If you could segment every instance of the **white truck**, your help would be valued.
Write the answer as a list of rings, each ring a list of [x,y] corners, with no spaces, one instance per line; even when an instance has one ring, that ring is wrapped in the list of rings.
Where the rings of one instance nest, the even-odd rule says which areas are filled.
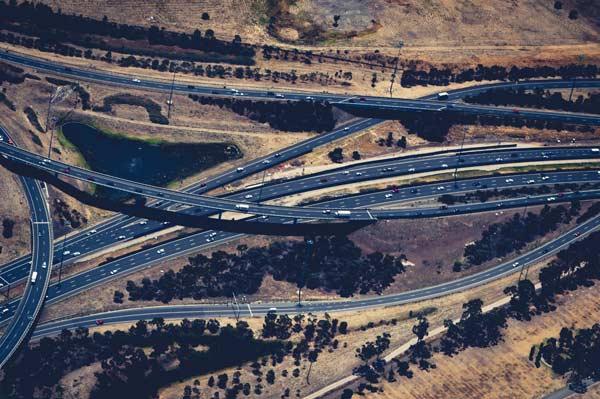
[[[249,207],[249,205],[245,204],[236,204],[236,209],[243,211],[248,211]]]
[[[34,284],[36,282],[38,273],[39,272],[36,271],[32,272],[31,277],[31,283]]]
[[[335,211],[334,214],[337,217],[347,217],[347,218],[351,217],[351,211],[343,210],[337,210],[339,211]]]
[[[438,101],[439,100],[447,100],[449,98],[449,94],[446,92],[441,92],[437,94]]]

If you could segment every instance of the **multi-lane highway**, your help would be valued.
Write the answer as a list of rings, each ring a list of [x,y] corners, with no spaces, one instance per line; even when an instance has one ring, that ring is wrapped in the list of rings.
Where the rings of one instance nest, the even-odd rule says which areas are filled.
[[[471,203],[452,206],[442,209],[438,207],[430,208],[407,208],[407,212],[423,212],[429,217],[484,211],[504,209],[516,200],[519,206],[537,203],[551,203],[569,201],[574,198],[583,196],[591,190],[597,199],[600,192],[597,188],[600,183],[600,174],[596,171],[567,171],[546,173],[542,175],[532,173],[460,180],[456,183],[452,182],[443,182],[374,192],[326,201],[327,205],[340,206],[345,203],[350,203],[354,206],[363,206],[391,204],[404,201],[437,196],[441,193],[451,194],[471,191],[475,188],[484,189],[498,189],[546,184],[547,185],[581,183],[590,183],[589,191],[575,192],[566,191],[561,194],[550,194],[539,196],[523,196],[518,198],[480,203]],[[240,238],[243,234],[211,231],[205,231],[158,245],[126,256],[64,279],[61,285],[54,284],[49,287],[47,301],[51,303],[63,299],[104,282],[161,262],[235,239]],[[148,221],[143,224],[135,222],[125,227],[120,231],[136,234],[147,234],[148,230],[162,227],[159,222]],[[17,305],[18,300],[14,300],[5,308],[9,309],[0,320],[8,320]],[[274,221],[268,218],[263,223],[275,222],[284,223],[285,219]],[[553,202],[547,200],[555,196]]]
[[[215,87],[175,83],[165,81],[136,78],[130,76],[110,73],[98,70],[84,69],[72,66],[67,66],[27,55],[5,51],[0,53],[0,59],[47,72],[69,76],[77,79],[101,82],[105,84],[134,87],[142,89],[213,95],[245,97],[279,100],[315,100],[326,101],[349,110],[355,109],[365,111],[372,109],[378,110],[407,111],[440,111],[465,113],[482,115],[505,116],[530,119],[555,121],[560,120],[566,123],[593,125],[600,125],[600,116],[596,115],[566,113],[518,108],[520,109],[477,105],[471,104],[454,104],[449,106],[444,102],[432,100],[435,96],[422,99],[407,99],[364,96],[360,97],[327,93],[307,93],[289,92],[284,94],[265,90],[249,89],[240,90],[223,87]],[[554,87],[572,87],[574,81],[560,81],[565,86],[560,86],[561,83],[553,82]],[[589,84],[593,87],[598,84],[595,80],[585,79],[577,83],[580,85]],[[527,87],[527,82],[520,83],[510,83],[501,87],[514,86]],[[500,84],[488,85],[489,89],[499,88]],[[536,80],[532,87],[541,87]],[[455,91],[453,99],[459,95]]]
[[[105,323],[129,322],[144,319],[150,319],[157,317],[176,319],[183,318],[204,318],[226,316],[234,317],[238,312],[242,317],[253,316],[261,316],[274,309],[280,313],[294,314],[298,312],[328,313],[369,309],[425,300],[465,290],[488,282],[498,278],[512,273],[527,265],[535,263],[567,247],[573,242],[600,228],[600,216],[586,221],[557,238],[533,250],[516,257],[490,269],[452,281],[433,286],[391,295],[373,296],[362,299],[321,302],[304,302],[300,309],[295,302],[263,303],[258,304],[242,303],[238,309],[228,305],[182,305],[149,307],[120,310],[71,318],[43,324],[37,327],[34,332],[35,338],[59,333],[62,329],[83,326],[89,327],[95,325],[96,321],[100,319]]]
[[[0,368],[6,363],[11,356],[18,348],[30,331],[41,308],[50,279],[52,259],[53,259],[52,228],[50,221],[49,211],[45,197],[38,182],[32,179],[20,177],[30,210],[31,220],[32,260],[27,270],[29,279],[22,298],[19,302],[15,312],[17,316],[12,319],[6,331],[0,340]],[[7,133],[0,127],[0,136],[4,140],[8,139]],[[3,310],[4,315],[9,311]]]
[[[351,208],[321,208],[289,207],[251,202],[252,196],[245,195],[243,199],[233,199],[229,197],[214,197],[187,193],[149,185],[85,169],[49,159],[42,156],[5,143],[0,143],[0,154],[9,159],[50,173],[57,176],[62,175],[125,192],[181,204],[195,206],[212,213],[220,211],[241,212],[270,217],[283,217],[299,219],[322,220],[341,219],[359,221],[381,219],[404,218],[414,216],[402,210],[385,210]],[[600,149],[592,147],[571,147],[565,149],[540,151],[539,149],[521,150],[511,150],[507,155],[503,152],[495,158],[487,152],[473,160],[467,154],[447,161],[436,161],[421,167],[420,171],[428,171],[494,164],[550,160],[581,159],[599,159]],[[417,160],[413,166],[389,170],[379,169],[379,173],[375,176],[364,173],[357,175],[346,175],[349,183],[355,177],[363,179],[384,177],[386,172],[395,175],[408,174],[416,171]]]

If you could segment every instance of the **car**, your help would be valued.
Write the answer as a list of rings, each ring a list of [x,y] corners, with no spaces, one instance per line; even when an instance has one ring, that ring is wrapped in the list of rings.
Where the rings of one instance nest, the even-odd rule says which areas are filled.
[[[579,237],[580,235],[580,233],[579,232],[575,232],[574,235],[575,237]]]
[[[318,181],[320,181],[320,183],[326,183],[328,181],[327,178],[322,178]]]
[[[324,214],[330,214],[331,212],[331,210],[327,209],[326,209],[321,212]]]
[[[240,167],[236,168],[236,170],[239,174],[240,173],[244,171],[244,168],[243,167]]]
[[[93,229],[89,231],[91,232],[89,233],[93,234],[97,233],[97,230],[95,229]]]
[[[475,186],[479,186],[482,184],[479,182],[473,182],[473,184],[471,185]]]
[[[100,326],[104,324],[104,321],[101,319],[97,319],[99,320],[95,320],[95,324],[98,326]]]
[[[45,269],[47,266],[47,262],[44,261],[42,264],[42,268]]]
[[[265,220],[266,220],[270,217],[267,215],[262,215],[261,214],[260,219]]]
[[[262,164],[270,164],[271,162],[270,160],[266,159],[262,161]]]
[[[276,96],[274,97],[279,98],[284,98],[286,97],[282,94],[279,93],[274,95]]]
[[[4,308],[2,311],[2,314],[4,314],[10,311],[9,310],[8,308]]]
[[[351,172],[347,170],[342,173],[345,175],[349,175],[350,173]]]
[[[355,99],[351,98],[347,100],[349,101],[347,102],[351,103],[355,103],[357,101]]]
[[[347,127],[346,127],[342,130],[347,131],[350,129]]]
[[[440,190],[445,190],[445,187],[443,186],[439,186],[438,185],[437,190],[442,191]]]
[[[140,79],[136,78],[132,79],[132,81],[136,83],[140,83],[142,81]]]
[[[63,256],[66,256],[71,254],[70,250],[67,250],[63,252]]]
[[[414,194],[417,193],[418,193],[418,189],[414,188],[409,191]]]
[[[505,182],[510,183],[515,181],[511,178],[507,178],[509,179],[505,179]]]
[[[281,154],[279,153],[275,153],[274,157],[275,156],[277,158],[281,156]]]
[[[517,109],[512,109],[512,112],[518,114],[521,112]]]
[[[146,225],[147,223],[147,221],[145,220],[143,220],[138,223],[141,225]]]
[[[360,102],[364,102],[367,101],[365,97],[360,97],[359,100]]]
[[[386,196],[385,197],[386,199],[389,198],[393,197],[393,194],[389,193],[384,195]]]
[[[74,251],[72,255],[74,256],[78,256],[81,255],[81,252],[77,251],[75,253]]]
[[[393,193],[397,193],[401,190],[397,187],[393,187],[392,190]]]
[[[274,307],[272,307],[267,311],[272,312],[276,312],[277,310],[278,309]]]
[[[356,176],[360,176],[364,173],[360,172],[356,172],[355,174]]]
[[[518,262],[514,262],[512,265],[512,267],[516,267],[519,266],[520,263],[517,261]]]
[[[249,199],[253,198],[253,195],[252,194],[248,194],[244,196],[245,199]]]
[[[527,180],[526,183],[529,184],[534,184],[535,182],[535,180],[531,179],[529,180]]]
[[[548,197],[547,200],[549,202],[555,201],[556,199],[556,197]]]
[[[158,249],[156,252],[158,253],[156,254],[161,254],[165,253],[165,249],[163,248]]]
[[[503,160],[503,158],[499,157],[495,159],[498,163],[499,162]]]
[[[314,100],[314,98],[310,96],[308,96],[307,95],[306,100]]]
[[[218,234],[215,232],[213,232],[209,234],[210,237],[214,237]]]
[[[549,176],[544,176],[543,175],[542,180],[546,180],[549,179]]]
[[[126,239],[126,236],[122,235],[120,235],[117,237],[119,240],[123,240]]]
[[[119,269],[114,269],[110,271],[110,275],[113,275],[117,273]]]
[[[208,239],[207,237],[205,241],[207,242],[211,242],[215,239],[209,237]]]
[[[448,164],[442,164],[441,167],[444,168],[448,168]]]
[[[600,152],[600,149],[598,148],[592,148],[591,151],[594,152]]]
[[[415,172],[415,168],[410,168],[409,167],[408,172]]]

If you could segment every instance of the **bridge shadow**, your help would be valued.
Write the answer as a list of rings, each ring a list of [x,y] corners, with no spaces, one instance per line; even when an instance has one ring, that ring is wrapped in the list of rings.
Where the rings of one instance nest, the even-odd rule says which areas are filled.
[[[13,173],[43,181],[86,205],[115,212],[156,221],[167,222],[181,226],[239,233],[282,236],[344,235],[349,234],[357,230],[374,223],[376,221],[348,221],[293,223],[279,223],[275,221],[255,219],[251,220],[229,220],[157,208],[146,206],[146,198],[139,196],[129,201],[118,201],[98,197],[80,189],[74,185],[62,180],[57,176],[51,173],[1,157],[0,164]]]

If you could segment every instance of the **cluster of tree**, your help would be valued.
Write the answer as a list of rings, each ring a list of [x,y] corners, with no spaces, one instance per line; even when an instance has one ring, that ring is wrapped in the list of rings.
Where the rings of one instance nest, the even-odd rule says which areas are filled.
[[[535,129],[548,129],[560,131],[563,130],[587,132],[594,131],[590,126],[578,126],[570,124],[566,124],[558,120],[543,120],[525,119],[521,116],[511,115],[493,116],[495,115],[485,115],[465,114],[458,112],[432,112],[424,114],[422,113],[401,113],[399,118],[397,112],[392,116],[388,112],[382,111],[380,117],[384,118],[400,120],[409,132],[415,134],[429,141],[438,142],[443,142],[450,128],[455,125],[509,126],[520,128],[525,127]]]
[[[16,107],[14,103],[6,96],[5,91],[1,91],[3,92],[0,92],[0,103],[4,104],[4,105],[12,111],[16,111]]]
[[[537,215],[529,211],[524,217],[519,213],[515,213],[511,219],[502,223],[495,223],[489,226],[482,234],[482,238],[465,247],[464,256],[471,265],[479,265],[489,260],[499,257],[503,257],[510,253],[522,249],[525,245],[538,237],[542,237],[549,232],[553,231],[562,223],[569,223],[574,215],[568,209],[561,205],[552,208],[546,205]]]
[[[395,145],[400,148],[406,148],[407,142],[406,136],[401,136],[401,138],[396,141],[394,138],[393,132],[388,132],[388,134],[386,138],[379,138],[376,143],[380,146],[392,147],[395,143]]]
[[[247,117],[261,123],[269,123],[270,126],[276,129],[286,131],[314,131],[318,132],[329,131],[334,128],[336,121],[330,104],[317,101],[260,101],[215,97],[208,97],[191,94],[188,96],[193,100],[205,105],[215,105],[221,108],[225,107],[236,113]]]
[[[54,207],[54,214],[58,219],[60,224],[63,226],[67,224],[72,228],[78,228],[84,225],[88,222],[87,218],[81,213],[75,209],[71,209],[69,205],[65,202],[58,198],[56,198],[53,203]]]
[[[162,107],[151,99],[124,93],[111,95],[104,98],[102,106],[94,106],[92,111],[109,113],[112,112],[112,106],[116,104],[123,104],[143,107],[147,111],[149,119],[152,123],[162,124],[166,125],[169,124],[169,120],[162,113]]]
[[[538,88],[531,90],[520,89],[508,89],[490,90],[466,97],[464,100],[470,103],[500,105],[511,105],[558,110],[563,110],[571,112],[600,113],[600,94],[592,93],[588,93],[587,98],[580,94],[574,101],[563,97],[561,92],[552,92]]]
[[[502,334],[501,329],[506,328],[507,311],[503,308],[498,308],[486,313],[481,312],[483,303],[480,299],[475,299],[463,304],[463,313],[459,322],[455,324],[452,320],[445,320],[444,325],[448,330],[441,340],[439,345],[441,352],[449,356],[469,347],[478,347],[482,348],[496,345],[502,338]]]
[[[600,279],[600,254],[597,249],[597,244],[600,239],[600,232],[595,232],[584,239],[573,243],[566,249],[557,253],[557,258],[540,270],[539,277],[541,288],[538,292],[530,280],[522,280],[515,286],[506,287],[505,293],[512,295],[508,310],[510,316],[522,320],[529,320],[532,315],[552,311],[556,308],[553,304],[556,294],[560,294],[570,290],[574,290],[581,286],[589,287],[594,284],[594,280]]]
[[[341,147],[337,147],[328,153],[328,156],[332,162],[338,163],[342,163],[344,158],[343,154],[343,150]]]
[[[37,113],[30,106],[26,106],[23,110],[32,126],[34,126],[36,130],[44,134],[44,130],[40,123],[38,119]]]
[[[2,221],[2,236],[6,239],[12,238],[13,234],[13,230],[15,225],[15,221],[9,218],[5,217]]]
[[[294,345],[288,341],[254,339],[254,334],[245,322],[239,322],[234,326],[220,326],[217,320],[184,320],[179,324],[166,324],[160,317],[149,322],[140,321],[127,331],[106,332],[102,334],[97,332],[90,336],[86,328],[77,328],[74,334],[65,329],[57,338],[43,338],[37,346],[27,347],[4,368],[5,375],[0,385],[3,394],[16,398],[47,397],[51,397],[61,377],[71,371],[98,361],[102,363],[102,371],[96,374],[97,381],[90,398],[123,397],[150,398],[154,396],[159,388],[189,377],[244,363],[263,356],[273,355],[280,360]],[[144,354],[143,348],[152,348],[149,355]],[[201,346],[202,350],[195,350],[196,346]]]
[[[591,328],[573,329],[565,327],[561,329],[558,339],[553,337],[548,339],[539,345],[535,365],[540,368],[540,360],[543,359],[547,364],[551,365],[553,371],[560,375],[568,375],[569,384],[578,392],[585,391],[585,386],[584,381],[588,379],[595,380],[600,379],[600,324],[596,323]],[[534,353],[535,347],[531,351],[532,356]],[[531,356],[529,360],[533,360]]]
[[[475,68],[471,68],[464,70],[458,72],[449,68],[443,69],[432,67],[427,71],[423,70],[409,69],[404,70],[401,79],[401,85],[404,87],[410,87],[418,85],[447,85],[451,83],[460,83],[472,81],[495,80],[503,80],[516,81],[524,79],[556,77],[558,76],[564,79],[569,79],[578,77],[593,78],[597,76],[599,71],[597,65],[589,64],[571,64],[563,66],[557,68],[549,66],[527,67],[521,67],[513,66],[509,69],[503,66],[496,65],[489,67],[480,64]]]
[[[50,83],[59,86],[71,86],[78,95],[81,102],[82,109],[87,110],[91,109],[90,96],[89,92],[82,86],[78,83],[61,79],[50,77],[46,77],[46,80]]]
[[[157,280],[143,279],[140,285],[128,280],[126,288],[131,300],[156,300],[167,303],[176,298],[200,298],[231,296],[233,291],[238,294],[253,294],[257,292],[265,275],[270,273],[276,281],[286,281],[313,289],[322,288],[328,291],[334,291],[341,296],[348,297],[357,292],[364,294],[371,292],[380,293],[393,282],[396,275],[405,271],[402,263],[404,256],[396,257],[376,252],[366,255],[351,241],[346,236],[319,237],[308,247],[304,243],[291,241],[278,241],[266,247],[247,248],[244,244],[238,247],[239,254],[228,253],[221,251],[213,252],[210,258],[200,254],[188,259],[190,263],[177,272],[170,270],[166,272]]]
[[[508,318],[515,318],[519,320],[530,320],[532,315],[555,310],[555,295],[584,286],[588,287],[594,284],[594,280],[600,279],[600,254],[596,248],[600,238],[600,232],[596,232],[558,253],[557,258],[540,271],[539,277],[542,287],[538,292],[532,282],[526,279],[520,280],[517,286],[507,287],[504,292],[511,295],[510,303],[505,308],[498,308],[485,313],[481,310],[483,304],[480,299],[475,299],[463,304],[463,312],[458,323],[448,320],[443,321],[448,331],[435,345],[425,342],[429,326],[426,318],[420,317],[413,329],[418,341],[408,349],[402,358],[394,358],[391,364],[376,362],[367,368],[362,367],[357,371],[366,378],[368,383],[361,383],[358,388],[359,393],[369,390],[374,392],[382,389],[374,385],[387,369],[387,381],[392,382],[396,381],[396,375],[412,378],[411,364],[419,365],[420,369],[427,370],[435,366],[431,361],[432,354],[438,352],[451,356],[469,347],[489,347],[499,343]],[[582,330],[581,341],[575,345],[574,333],[564,328],[557,343],[555,339],[548,340],[538,352],[537,365],[542,357],[560,374],[571,372],[570,380],[573,385],[581,386],[581,381],[587,378],[599,378],[600,340],[600,325],[594,325],[591,329]],[[342,397],[351,398],[354,391],[350,389],[344,391]],[[536,354],[533,347],[530,354],[531,361]]]
[[[456,203],[466,203],[476,201],[485,202],[492,198],[512,198],[523,195],[535,195],[548,194],[552,192],[578,191],[580,190],[595,189],[600,187],[600,183],[584,183],[580,184],[572,183],[570,184],[556,184],[552,186],[545,185],[535,186],[527,186],[515,188],[496,189],[490,190],[485,190],[486,186],[482,186],[483,190],[479,190],[459,195],[447,194],[438,197],[438,201],[447,205],[452,205]]]
[[[129,46],[123,52],[146,55],[143,47],[154,46],[178,47],[185,50],[190,50],[205,54],[198,54],[199,60],[205,60],[206,55],[211,55],[214,61],[216,55],[234,56],[224,58],[229,61],[235,60],[244,64],[252,65],[255,52],[251,45],[244,45],[237,34],[231,42],[216,39],[214,31],[208,29],[203,33],[196,29],[192,34],[169,31],[155,26],[147,27],[115,23],[108,20],[106,16],[101,20],[79,15],[63,14],[60,10],[56,12],[50,7],[44,4],[25,1],[19,4],[15,1],[4,2],[0,0],[0,28],[25,35],[37,37],[38,46],[43,46],[47,43],[70,43],[87,48],[97,48],[114,51]],[[177,52],[165,51],[165,58],[177,57]],[[117,43],[113,44],[105,38],[117,39]],[[120,44],[118,40],[127,40],[131,44]],[[137,47],[132,43],[140,41],[144,43]]]
[[[576,221],[578,224],[586,221],[599,214],[600,214],[600,202],[596,202],[591,206],[582,214],[578,217]]]
[[[25,82],[25,77],[24,70],[18,67],[0,61],[0,84],[7,82],[13,84],[19,84]]]

